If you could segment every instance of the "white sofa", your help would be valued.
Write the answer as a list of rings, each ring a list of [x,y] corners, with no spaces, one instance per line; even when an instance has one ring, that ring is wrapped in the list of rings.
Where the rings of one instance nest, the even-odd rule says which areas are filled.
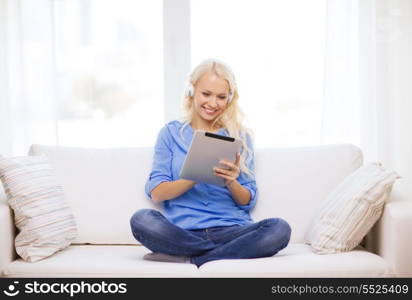
[[[412,250],[412,206],[410,201],[397,201],[393,195],[384,210],[383,216],[360,246],[353,251],[339,254],[319,255],[313,253],[310,246],[304,243],[304,233],[320,203],[333,188],[350,173],[363,164],[362,152],[358,147],[343,144],[311,147],[277,149],[271,148],[256,150],[256,176],[259,192],[257,205],[252,211],[252,218],[256,221],[269,217],[280,217],[286,219],[292,227],[291,243],[273,257],[252,259],[211,261],[198,268],[192,264],[145,261],[141,256],[151,251],[137,243],[131,232],[129,222],[133,213],[140,208],[153,208],[161,210],[161,206],[152,204],[144,195],[144,185],[151,168],[153,148],[122,148],[100,149],[32,145],[29,155],[47,154],[55,168],[57,176],[65,191],[66,198],[73,209],[78,226],[79,236],[72,245],[50,257],[34,263],[26,262],[16,255],[13,244],[16,230],[11,209],[7,206],[3,188],[0,187],[0,273],[2,277],[379,277],[412,276],[411,254]]]

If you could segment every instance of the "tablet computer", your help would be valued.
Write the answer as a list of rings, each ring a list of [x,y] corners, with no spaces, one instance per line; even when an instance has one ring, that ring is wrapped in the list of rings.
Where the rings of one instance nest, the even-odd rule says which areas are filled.
[[[214,184],[220,186],[225,186],[224,179],[215,175],[213,168],[216,166],[220,168],[228,169],[228,167],[219,163],[220,160],[228,160],[226,161],[234,162],[236,158],[236,152],[240,152],[242,143],[241,140],[226,136],[208,132],[203,130],[196,130],[191,143],[180,173],[180,178],[187,179],[202,183]]]

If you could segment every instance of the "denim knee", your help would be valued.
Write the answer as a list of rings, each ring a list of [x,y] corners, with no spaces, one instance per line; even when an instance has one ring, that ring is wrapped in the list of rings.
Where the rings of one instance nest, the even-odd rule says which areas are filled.
[[[132,228],[133,231],[137,231],[142,230],[142,229],[146,224],[150,224],[153,219],[154,216],[159,213],[155,210],[151,209],[140,209],[134,213],[130,219],[130,224]]]
[[[282,248],[286,247],[289,242],[291,235],[291,228],[287,221],[283,219],[279,218],[270,218],[265,220],[266,222],[265,226],[266,226],[270,227],[269,234],[275,241],[276,239],[277,244]]]
[[[283,246],[286,247],[290,240],[291,234],[291,228],[289,224],[286,220],[279,218],[278,220],[278,224],[277,226],[281,228],[280,230],[284,233],[283,239],[285,245]]]

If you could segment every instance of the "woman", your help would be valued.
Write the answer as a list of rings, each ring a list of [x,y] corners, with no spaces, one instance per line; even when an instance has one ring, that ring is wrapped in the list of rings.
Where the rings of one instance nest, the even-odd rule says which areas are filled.
[[[132,233],[137,240],[153,252],[143,257],[147,260],[178,262],[190,262],[198,267],[209,261],[221,259],[255,258],[272,256],[288,245],[291,232],[289,224],[280,218],[269,218],[255,223],[251,218],[249,212],[257,200],[257,190],[254,172],[254,156],[250,132],[241,123],[238,102],[238,92],[233,73],[224,63],[216,60],[206,60],[194,69],[190,76],[184,102],[186,117],[181,121],[176,120],[168,123],[161,129],[156,142],[153,161],[153,167],[145,187],[146,195],[156,203],[163,203],[164,215],[159,211],[151,209],[143,209],[134,213],[130,221]],[[225,187],[201,183],[179,178],[179,173],[192,138],[193,132],[198,129],[241,139],[243,146],[241,152],[237,154],[233,161],[220,161],[230,169],[214,168],[215,175],[224,179]]]

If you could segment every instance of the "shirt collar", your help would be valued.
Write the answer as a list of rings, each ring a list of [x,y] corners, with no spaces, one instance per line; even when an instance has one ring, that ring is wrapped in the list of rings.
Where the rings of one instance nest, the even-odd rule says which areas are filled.
[[[224,128],[220,128],[215,134],[226,135],[226,132]],[[191,125],[189,124],[191,123],[185,122],[186,123],[188,128],[189,128],[190,133],[193,134],[194,132],[194,131]]]

